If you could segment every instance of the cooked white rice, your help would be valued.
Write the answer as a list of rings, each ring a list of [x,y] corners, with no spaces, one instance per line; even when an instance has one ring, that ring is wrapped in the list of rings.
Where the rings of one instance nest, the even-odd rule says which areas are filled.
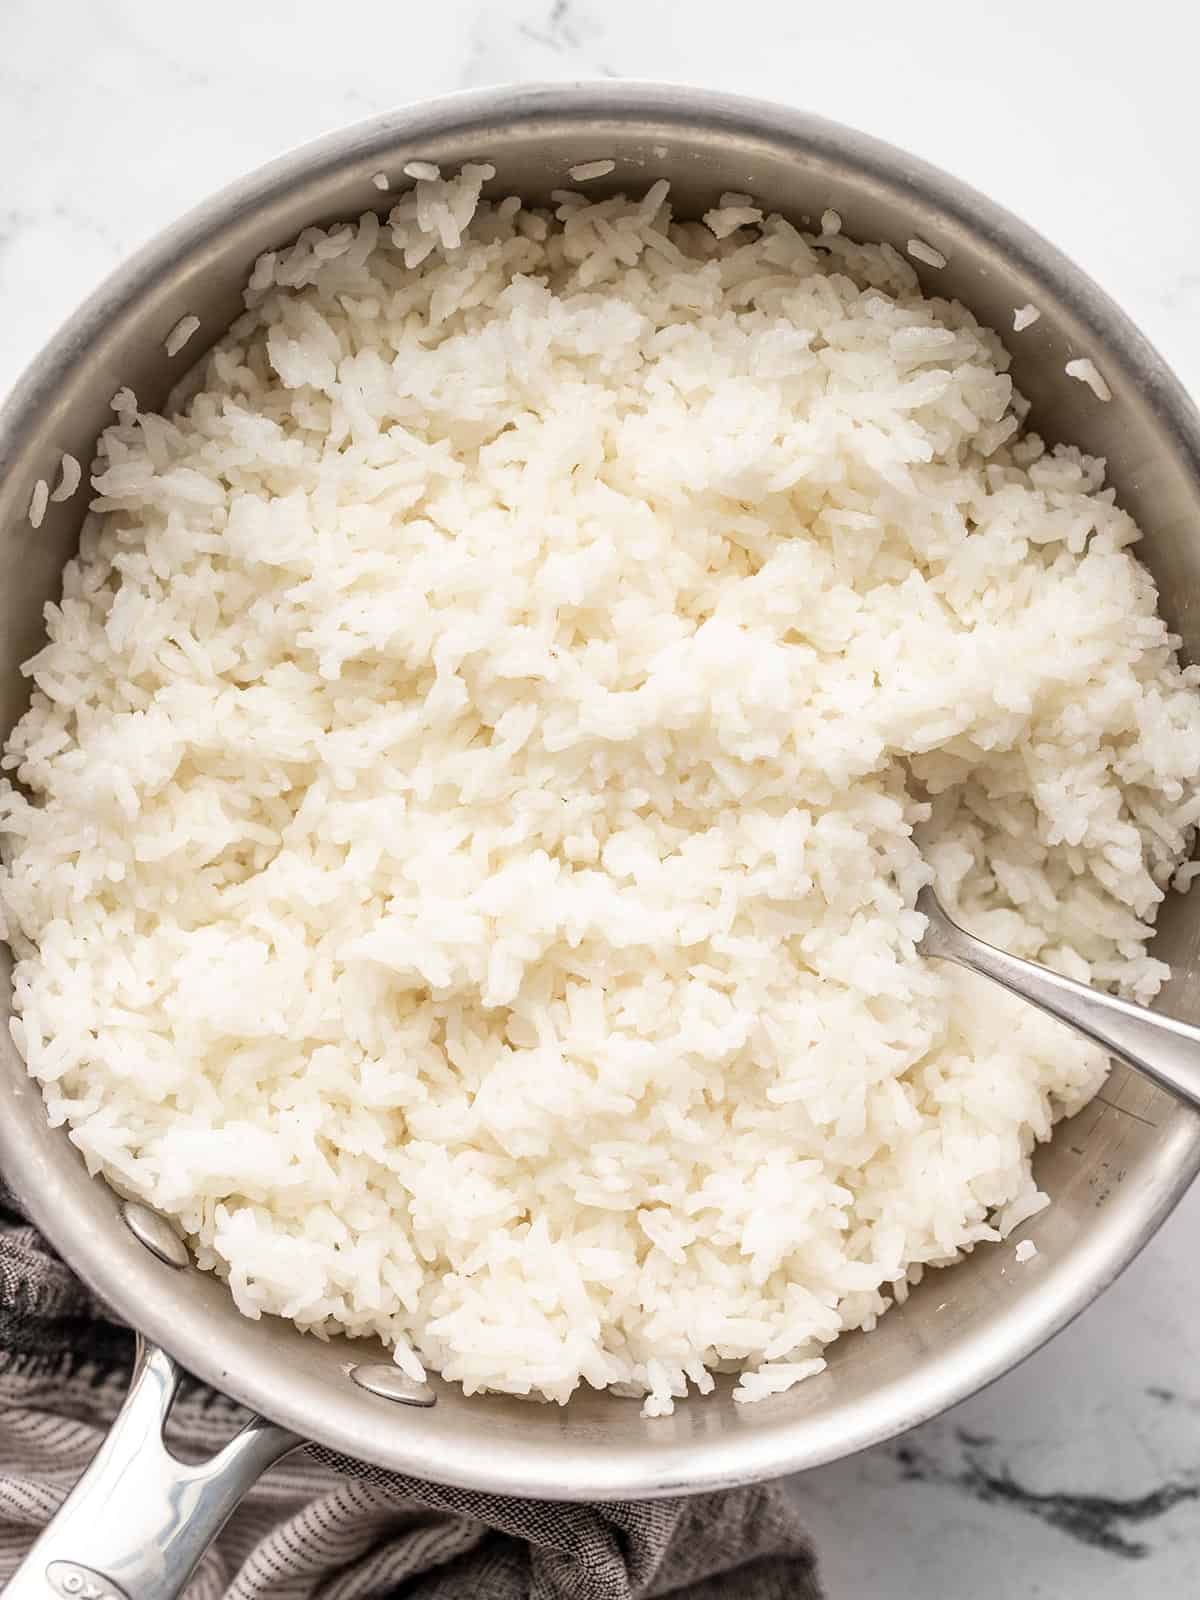
[[[75,456],[69,453],[64,453],[61,458],[59,481],[55,489],[49,496],[50,501],[57,503],[65,501],[72,497],[78,488],[82,478],[82,470],[81,465]]]
[[[43,479],[38,479],[35,483],[31,496],[27,514],[31,527],[35,530],[41,527],[50,498],[49,484]]]
[[[944,268],[948,262],[944,254],[919,238],[910,238],[907,242],[906,248],[910,255],[923,263],[939,269]]]
[[[15,1041],[92,1169],[176,1218],[249,1316],[272,1311],[322,1333],[380,1334],[411,1373],[428,1364],[466,1386],[566,1399],[581,1381],[643,1396],[654,1415],[725,1367],[749,1401],[819,1372],[828,1341],[874,1322],[922,1271],[1007,1232],[1042,1206],[1029,1154],[1104,1078],[1101,1053],[1020,1002],[916,951],[915,893],[933,870],[950,911],[1006,949],[1148,1000],[1166,971],[1143,947],[1199,811],[1200,705],[1098,461],[1020,434],[1004,348],[959,305],[926,300],[901,254],[826,231],[821,246],[742,196],[724,196],[705,225],[672,222],[661,183],[644,200],[560,201],[563,218],[476,202],[487,167],[435,182],[409,163],[417,182],[382,225],[372,213],[261,260],[241,319],[206,359],[202,388],[178,416],[139,415],[127,390],[99,447],[93,518],[29,672],[33,703],[6,747],[4,914],[17,953]]]
[[[1083,358],[1068,361],[1065,365],[1065,371],[1068,376],[1086,384],[1101,401],[1108,402],[1112,397],[1111,389],[1100,370],[1091,359]]]
[[[616,162],[606,158],[578,164],[568,169],[568,176],[575,182],[585,182],[608,175],[615,170]]]
[[[755,226],[763,221],[764,214],[753,202],[752,196],[735,193],[726,193],[721,196],[719,205],[704,214],[703,221],[718,240],[724,240],[740,229]]]
[[[1018,332],[1023,331],[1040,319],[1041,313],[1039,309],[1031,303],[1027,303],[1013,311],[1013,331]]]
[[[184,347],[201,325],[199,317],[189,314],[179,320],[168,335],[164,343],[165,353],[171,358]]]
[[[130,426],[137,422],[138,410],[136,396],[130,388],[122,387],[115,392],[110,403],[110,408],[116,413],[119,423]]]

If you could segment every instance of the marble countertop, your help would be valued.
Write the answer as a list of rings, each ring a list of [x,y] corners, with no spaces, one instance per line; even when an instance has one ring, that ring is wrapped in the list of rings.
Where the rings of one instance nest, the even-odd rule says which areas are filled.
[[[97,280],[161,226],[227,181],[316,133],[426,95],[498,81],[607,76],[673,79],[788,101],[870,131],[952,170],[1016,211],[1082,263],[1118,299],[1200,393],[1200,203],[1194,177],[1194,66],[1200,19],[1169,1],[1062,0],[1036,7],[1005,0],[987,9],[929,0],[917,11],[882,0],[812,9],[788,0],[658,0],[448,0],[419,10],[394,0],[209,0],[203,8],[145,4],[145,0],[6,0],[0,11],[0,307],[0,391]],[[820,1545],[830,1600],[924,1595],[930,1600],[1014,1600],[1019,1597],[1162,1600],[1190,1590],[1200,1555],[1200,1278],[1194,1241],[1200,1226],[1200,1193],[1194,1193],[1113,1291],[1052,1345],[982,1395],[902,1439],[795,1481]]]

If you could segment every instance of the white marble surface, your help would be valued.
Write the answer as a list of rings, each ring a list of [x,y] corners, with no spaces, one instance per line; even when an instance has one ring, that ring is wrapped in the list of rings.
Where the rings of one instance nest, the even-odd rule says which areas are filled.
[[[447,0],[418,8],[393,0],[210,0],[202,7],[119,0],[2,0],[0,17],[0,390],[103,274],[167,221],[229,179],[318,132],[420,96],[497,81],[608,75],[689,81],[789,101],[874,132],[955,171],[1027,218],[1087,267],[1128,309],[1195,388],[1200,391],[1200,196],[1194,183],[1196,11],[1173,0],[1051,0],[1039,5],[928,0],[918,9],[881,0],[814,8],[793,0],[507,0]],[[1200,1274],[1194,1240],[1200,1220],[1200,1194],[1194,1194],[1115,1290],[1047,1350],[958,1411],[898,1442],[796,1481],[818,1535],[830,1597],[1007,1600],[1020,1596],[1162,1599],[1193,1591],[1200,1547]]]

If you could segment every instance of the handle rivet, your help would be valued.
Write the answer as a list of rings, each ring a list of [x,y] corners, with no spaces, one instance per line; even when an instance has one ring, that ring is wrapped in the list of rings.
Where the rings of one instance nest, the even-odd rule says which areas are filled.
[[[127,1600],[124,1590],[101,1574],[73,1562],[57,1560],[50,1563],[46,1570],[46,1576],[52,1588],[68,1600]]]
[[[191,1264],[187,1246],[164,1216],[139,1201],[123,1201],[120,1212],[127,1226],[140,1243],[162,1262],[175,1268],[182,1268]]]
[[[396,1366],[384,1363],[355,1366],[349,1374],[353,1382],[368,1392],[398,1403],[422,1407],[434,1406],[437,1396],[428,1384],[414,1380]]]

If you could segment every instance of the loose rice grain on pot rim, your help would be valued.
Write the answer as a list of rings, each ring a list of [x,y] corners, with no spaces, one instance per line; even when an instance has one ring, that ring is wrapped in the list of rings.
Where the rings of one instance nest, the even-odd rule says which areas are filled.
[[[950,911],[1007,949],[1147,1000],[1166,972],[1143,948],[1199,811],[1197,672],[1182,669],[1100,461],[1021,432],[1004,347],[961,306],[928,302],[902,256],[828,230],[816,240],[732,194],[702,224],[674,220],[664,182],[640,199],[561,199],[558,216],[478,200],[486,166],[447,177],[410,161],[411,189],[382,224],[374,213],[261,258],[239,319],[205,359],[201,388],[178,415],[149,416],[122,390],[92,480],[95,516],[32,662],[33,703],[7,744],[3,908],[15,952],[16,1043],[91,1167],[177,1219],[247,1315],[276,1312],[320,1333],[379,1334],[407,1372],[564,1402],[581,1382],[642,1396],[651,1415],[730,1368],[747,1402],[819,1373],[823,1348],[845,1328],[870,1327],[923,1271],[1008,1232],[1042,1205],[1029,1154],[1104,1078],[1102,1054],[1029,1008],[917,955],[916,892],[932,870]]]

